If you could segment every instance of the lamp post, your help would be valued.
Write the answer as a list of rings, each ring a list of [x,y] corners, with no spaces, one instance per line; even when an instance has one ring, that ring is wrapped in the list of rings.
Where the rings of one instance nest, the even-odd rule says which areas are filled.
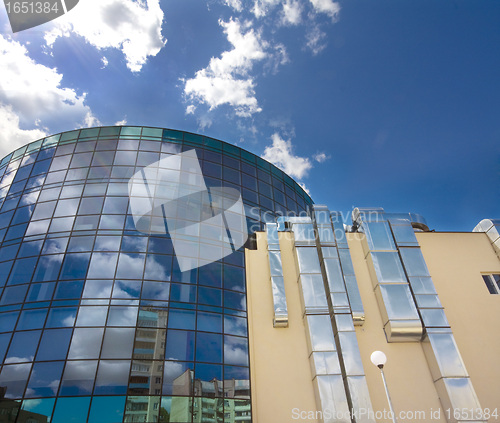
[[[387,360],[386,355],[381,351],[375,351],[371,354],[370,358],[372,363],[380,369],[383,382],[388,402],[392,417],[393,423],[397,423],[397,421],[392,404],[388,389],[387,384],[383,370],[383,368]]]

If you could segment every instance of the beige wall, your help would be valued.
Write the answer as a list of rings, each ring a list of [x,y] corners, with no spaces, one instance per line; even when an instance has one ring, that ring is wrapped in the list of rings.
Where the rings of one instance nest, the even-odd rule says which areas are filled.
[[[257,423],[294,422],[291,411],[295,408],[308,411],[316,408],[304,326],[290,233],[279,233],[289,317],[289,328],[273,328],[273,307],[265,233],[258,233],[258,250],[246,252],[253,419]],[[500,295],[490,295],[481,277],[481,272],[500,272],[500,263],[484,233],[419,233],[417,237],[471,379],[483,408],[500,407],[500,337],[498,333],[500,318]],[[362,248],[363,234],[348,234],[348,240],[366,317],[365,326],[355,327],[374,411],[389,410],[379,370],[369,361],[373,350],[383,350],[388,358],[385,373],[396,413],[420,411],[426,413],[405,421],[420,422],[445,422],[444,413],[430,415],[440,410],[440,402],[420,343],[387,343],[378,306]],[[316,422],[315,418],[301,421]],[[376,421],[385,422],[389,420],[383,418]]]
[[[283,238],[290,238],[291,232],[280,233],[280,243],[289,316],[289,328],[273,328],[274,311],[271,290],[270,273],[267,252],[267,242],[265,233],[257,233],[257,242],[258,250],[246,252],[248,317],[250,349],[252,404],[253,422],[258,423],[276,423],[296,421],[292,419],[292,410],[296,408],[303,410],[316,410],[315,400],[311,375],[308,359],[308,352],[297,283],[298,276],[292,250],[293,243]],[[312,423],[317,420],[307,420]]]
[[[500,295],[490,295],[480,273],[500,273],[500,261],[494,251],[490,241],[485,233],[418,233],[417,237],[438,294],[455,337],[455,339],[480,402],[482,408],[497,408],[500,414]]]

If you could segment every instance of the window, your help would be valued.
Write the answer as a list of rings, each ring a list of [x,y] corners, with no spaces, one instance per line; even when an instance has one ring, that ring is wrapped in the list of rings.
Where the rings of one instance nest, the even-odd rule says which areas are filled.
[[[492,294],[500,294],[500,274],[491,274],[489,275],[482,275],[484,281],[491,295]]]

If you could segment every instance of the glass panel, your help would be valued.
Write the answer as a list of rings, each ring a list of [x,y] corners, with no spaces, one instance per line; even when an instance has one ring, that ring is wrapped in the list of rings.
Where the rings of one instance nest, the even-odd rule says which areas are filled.
[[[222,332],[222,314],[208,313],[199,311],[197,314],[197,331],[219,332],[218,333]]]
[[[196,363],[195,373],[194,394],[195,396],[218,397],[223,397],[223,378],[222,374],[223,372],[222,365]]]
[[[31,363],[24,364],[18,364],[4,365],[0,374],[0,386],[6,386],[5,398],[13,399],[22,397],[27,381],[31,367]]]
[[[163,393],[169,395],[175,394],[176,395],[191,395],[193,394],[191,390],[193,385],[193,375],[194,363],[166,361],[164,366],[163,383]]]
[[[107,328],[104,337],[101,355],[101,358],[131,358],[132,354],[135,332],[135,328]]]
[[[42,282],[54,280],[57,280],[63,257],[63,255],[57,254],[58,255],[41,256],[38,263],[33,279],[33,282]]]
[[[31,416],[31,413],[35,413],[39,416],[43,416],[46,420],[44,419],[41,421],[46,422],[44,421],[50,422],[52,413],[54,407],[55,399],[34,399],[30,400],[24,400],[22,404],[20,415],[23,416],[23,412]]]
[[[103,278],[113,278],[115,273],[115,269],[118,258],[118,254],[114,253],[94,253],[92,256],[87,277],[90,278],[102,279]]]
[[[43,333],[36,357],[36,361],[53,360],[64,360],[67,354],[72,332],[72,329],[55,329],[51,330],[45,330]],[[57,349],[53,347],[57,345]]]
[[[0,305],[14,304],[23,302],[26,295],[27,289],[29,285],[21,285],[17,286],[9,287],[5,288],[0,301]]]
[[[413,319],[417,318],[415,305],[411,294],[408,285],[388,284],[386,285],[379,285],[387,312],[389,319]]]
[[[189,285],[185,284],[176,284],[172,283],[171,288],[170,297],[171,301],[188,302],[192,303],[196,302],[196,286]]]
[[[323,280],[321,274],[303,274],[299,276],[302,289],[304,304],[306,308],[311,307],[328,307],[327,300]]]
[[[387,222],[363,222],[362,226],[365,231],[369,248],[369,249],[373,251],[388,250],[396,250],[391,231]]]
[[[99,364],[94,391],[94,395],[115,395],[126,394],[127,390],[131,362],[127,360],[101,360]]]
[[[235,337],[226,335],[224,338],[224,364],[248,366],[248,342],[246,338]]]
[[[104,329],[102,328],[76,328],[74,332],[68,356],[69,359],[87,359],[98,358],[100,352]]]
[[[169,281],[172,270],[172,256],[167,255],[149,254],[147,256],[145,271],[144,274],[144,279],[156,280],[163,281]]]
[[[109,312],[107,326],[131,326],[135,327],[137,322],[138,308],[130,306],[125,307],[111,306]]]
[[[76,326],[103,326],[105,325],[108,309],[108,307],[104,306],[80,306]]]
[[[204,304],[214,306],[222,306],[222,290],[213,288],[199,287],[198,290],[198,304]]]
[[[247,323],[245,318],[238,317],[229,315],[224,315],[224,333],[234,335],[247,336]]]
[[[16,363],[29,361],[33,361],[40,337],[41,333],[40,329],[35,331],[20,332],[14,333],[5,361],[9,363]]]
[[[192,397],[162,397],[161,399],[160,422],[169,422],[183,423],[192,421],[192,412],[193,408],[192,401]]]
[[[193,310],[184,310],[170,309],[169,317],[168,322],[168,328],[179,329],[188,329],[195,330],[195,322],[196,312]]]
[[[58,389],[63,369],[64,364],[63,360],[58,362],[40,363],[34,363],[32,371],[25,395],[25,397],[31,398],[36,397],[49,397],[56,396]]]
[[[224,291],[224,307],[226,307],[239,310],[246,310],[246,299],[245,295],[239,293],[228,291]]]
[[[98,236],[95,243],[94,247],[94,251],[118,251],[120,248],[121,236]]]
[[[199,332],[196,336],[196,362],[222,363],[222,335],[216,334],[207,333]]]
[[[143,285],[142,296],[143,299],[163,300],[165,301],[169,299],[170,284],[163,282],[155,282],[145,281]]]
[[[43,327],[44,325],[47,314],[48,309],[37,309],[33,310],[24,310],[21,314],[19,321],[17,325],[16,330],[21,330],[38,329]]]
[[[307,323],[312,351],[335,351],[336,349],[334,341],[333,332],[329,316],[327,315],[307,315]]]
[[[20,259],[16,260],[12,269],[12,271],[6,285],[14,285],[26,283],[29,283],[34,272],[37,260],[37,257],[30,257],[32,258]]]
[[[189,331],[173,330],[167,330],[167,337],[165,354],[165,358],[169,360],[175,360],[192,361],[194,358],[194,332]]]
[[[59,398],[57,403],[51,423],[83,423],[87,422],[87,417],[90,401],[90,397],[83,397],[81,398]]]
[[[74,325],[76,315],[77,307],[64,307],[62,308],[52,308],[49,312],[46,324],[46,328],[65,327],[70,327]]]
[[[145,259],[145,254],[129,254],[121,253],[119,257],[118,266],[116,274],[116,278],[131,279],[142,279]]]
[[[62,381],[59,395],[63,396],[84,395],[91,394],[97,367],[97,360],[91,360],[89,361],[67,361]]]

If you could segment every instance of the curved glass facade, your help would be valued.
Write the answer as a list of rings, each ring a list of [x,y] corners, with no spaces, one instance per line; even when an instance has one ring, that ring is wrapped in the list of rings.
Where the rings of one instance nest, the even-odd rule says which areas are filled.
[[[104,423],[119,422],[230,422],[251,421],[250,387],[243,241],[278,214],[303,212],[312,200],[289,176],[260,158],[233,145],[191,133],[148,127],[99,127],[67,132],[30,143],[0,161],[0,422]],[[164,205],[175,196],[190,199],[175,203],[176,217],[167,215],[173,211]],[[172,196],[174,172],[187,189]],[[220,192],[238,193],[229,201]],[[156,204],[161,189],[168,193]],[[222,195],[217,212],[215,195]],[[220,214],[223,227],[213,223]],[[145,209],[150,220],[140,220]]]

